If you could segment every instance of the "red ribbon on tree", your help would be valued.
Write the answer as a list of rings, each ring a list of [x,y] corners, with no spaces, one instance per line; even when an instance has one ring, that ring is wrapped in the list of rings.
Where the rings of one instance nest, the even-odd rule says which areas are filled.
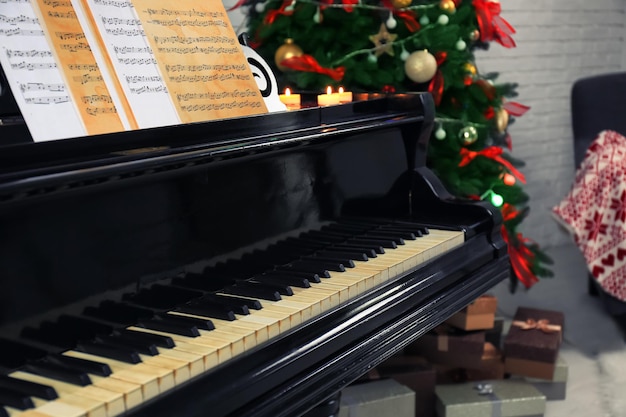
[[[342,0],[342,4],[345,6],[344,9],[347,12],[352,12],[354,9],[353,5],[355,5],[359,3],[359,0]]]
[[[508,101],[503,104],[503,108],[511,115],[517,117],[524,115],[530,108],[530,107],[517,102],[514,102]]]
[[[443,51],[444,52],[437,52],[435,55],[437,66],[437,70],[434,77],[431,80],[428,87],[428,91],[430,92],[433,97],[434,102],[436,107],[440,105],[444,89],[444,78],[440,68],[445,61],[447,57],[447,52]]]
[[[473,0],[472,4],[474,6],[480,31],[481,41],[485,42],[493,40],[508,48],[517,46],[511,35],[515,33],[515,29],[505,20],[499,15],[501,11],[500,3],[492,0]]]
[[[315,59],[313,56],[305,54],[297,57],[292,57],[281,61],[281,65],[296,71],[313,72],[329,76],[336,81],[340,81],[343,77],[345,73],[345,67],[338,67],[334,69],[322,67]]]
[[[504,224],[501,229],[502,236],[508,247],[508,252],[513,272],[526,288],[529,288],[540,280],[536,276],[532,271],[531,265],[534,259],[534,255],[525,244],[529,240],[525,238],[519,232],[517,235],[517,245],[512,243]]]
[[[279,15],[283,15],[287,16],[293,14],[293,10],[287,11],[285,10],[288,6],[292,4],[293,0],[285,0],[279,9],[273,10],[268,11],[264,19],[264,23],[269,24],[273,24],[275,20]]]
[[[508,161],[502,157],[503,149],[496,146],[491,146],[479,151],[472,151],[466,148],[461,148],[460,153],[462,158],[459,164],[459,168],[467,165],[477,157],[480,156],[491,159],[499,163],[505,167],[517,178],[524,183],[526,183],[524,175],[518,170]]]
[[[407,28],[410,32],[414,32],[418,31],[421,27],[416,18],[417,16],[414,11],[410,10],[398,10],[392,5],[391,0],[383,0],[383,5],[388,9],[396,16],[403,20]]]

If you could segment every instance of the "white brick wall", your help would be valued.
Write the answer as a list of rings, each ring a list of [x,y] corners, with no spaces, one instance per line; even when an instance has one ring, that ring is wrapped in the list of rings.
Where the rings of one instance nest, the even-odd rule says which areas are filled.
[[[531,106],[531,110],[512,125],[510,131],[513,141],[513,156],[526,161],[524,171],[528,182],[524,189],[530,196],[531,213],[522,226],[522,232],[545,248],[567,242],[569,238],[550,217],[550,208],[559,202],[570,189],[574,173],[570,105],[571,86],[576,79],[595,74],[626,70],[626,0],[596,0],[592,2],[584,0],[501,0],[502,16],[515,27],[517,48],[507,49],[493,43],[488,51],[476,51],[476,65],[480,72],[500,72],[499,81],[519,83],[517,101]]]
[[[559,202],[570,189],[574,173],[570,110],[570,90],[574,81],[582,77],[602,73],[626,70],[626,0],[501,0],[502,16],[514,26],[517,32],[514,38],[518,47],[507,50],[494,42],[488,51],[476,51],[476,65],[480,72],[499,72],[501,82],[515,82],[519,84],[517,101],[530,106],[531,110],[512,125],[510,131],[513,141],[513,156],[527,162],[524,171],[528,182],[524,189],[530,196],[531,213],[522,226],[522,232],[545,248],[567,242],[569,238],[550,217],[550,208]],[[231,12],[231,19],[236,30],[243,27],[243,15],[239,12]],[[223,0],[226,7],[235,4],[236,0]]]

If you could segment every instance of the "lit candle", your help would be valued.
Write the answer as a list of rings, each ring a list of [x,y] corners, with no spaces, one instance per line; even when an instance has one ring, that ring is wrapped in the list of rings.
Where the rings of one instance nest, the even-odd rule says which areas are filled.
[[[326,94],[321,94],[317,96],[317,100],[318,106],[322,106],[335,105],[339,104],[339,95],[335,93],[334,95],[332,92],[332,88],[328,85],[326,92]]]
[[[282,103],[286,105],[287,109],[291,110],[296,109],[300,109],[301,105],[301,98],[300,94],[292,94],[290,89],[286,88],[284,94],[280,94],[279,97]]]
[[[339,102],[341,103],[345,103],[352,102],[353,98],[353,96],[352,92],[348,91],[344,91],[343,87],[339,87],[338,92],[339,98]]]

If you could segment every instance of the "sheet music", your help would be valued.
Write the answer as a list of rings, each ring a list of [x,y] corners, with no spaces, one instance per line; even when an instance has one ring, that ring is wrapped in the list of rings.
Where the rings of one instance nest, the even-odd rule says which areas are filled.
[[[180,118],[184,123],[267,113],[267,109],[252,73],[222,4],[220,0],[178,0],[174,2],[167,0],[132,0],[142,24]]]
[[[71,0],[76,10],[79,19],[84,27],[91,25],[93,30],[87,32],[88,40],[91,45],[101,44],[104,54],[97,51],[95,55],[100,67],[111,66],[117,75],[121,89],[129,105],[137,127],[146,128],[177,124],[181,122],[162,77],[140,21],[135,12],[132,2],[128,0]],[[96,37],[99,32],[100,38]]]
[[[77,112],[61,72],[56,63],[53,52],[47,41],[42,27],[33,6],[29,0],[0,0],[0,61],[16,101],[28,126],[31,135],[35,141],[44,141],[72,137],[85,136],[87,132]]]
[[[36,11],[44,28],[58,64],[65,78],[67,86],[89,135],[117,132],[125,130],[130,127],[127,121],[123,105],[110,79],[108,85],[92,53],[92,48],[88,42],[84,31],[69,0],[35,0]]]

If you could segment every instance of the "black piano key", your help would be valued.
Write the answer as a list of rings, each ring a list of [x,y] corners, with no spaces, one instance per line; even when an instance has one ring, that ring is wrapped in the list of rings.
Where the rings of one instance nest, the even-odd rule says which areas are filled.
[[[310,283],[308,279],[294,276],[273,274],[272,272],[268,272],[268,273],[256,276],[252,279],[260,282],[284,284],[301,288],[310,288]]]
[[[21,410],[25,410],[30,408],[34,408],[34,404],[32,398],[18,391],[8,388],[0,387],[0,404],[6,406],[15,408]]]
[[[405,243],[403,238],[398,236],[395,232],[389,232],[379,231],[373,230],[375,231],[370,231],[358,237],[378,239],[379,238],[392,241],[398,245],[404,245]]]
[[[39,359],[44,357],[49,353],[44,350],[37,348],[22,342],[8,339],[0,338],[0,352],[3,352],[0,356],[0,367],[10,370],[15,369],[25,364],[27,361]]]
[[[354,234],[359,234],[363,233],[372,228],[371,226],[354,225],[348,224],[333,223],[333,224],[323,226],[321,229],[323,231],[338,231],[346,233],[347,232]]]
[[[353,235],[349,234],[341,235],[328,232],[314,231],[307,231],[309,232],[304,232],[299,235],[299,239],[304,240],[310,240],[322,243],[332,244],[335,243],[340,243],[344,241]]]
[[[173,308],[176,304],[173,300],[158,296],[146,290],[142,290],[137,293],[128,293],[123,295],[122,298],[124,301],[139,306],[143,308],[163,310],[169,310]]]
[[[114,332],[121,337],[127,339],[140,342],[153,344],[159,347],[166,348],[170,349],[176,346],[174,341],[171,337],[167,336],[160,335],[131,330],[129,329],[121,329]]]
[[[177,277],[172,280],[172,284],[186,288],[188,288],[206,291],[217,291],[222,289],[224,285],[219,281],[212,280],[208,277],[198,274],[187,274],[181,277]]]
[[[371,257],[375,257],[379,254],[384,254],[385,250],[382,246],[375,244],[371,244],[363,242],[354,242],[350,243],[343,243],[331,246],[341,249],[343,248],[348,249],[353,249],[358,250],[369,251],[368,254],[373,253]]]
[[[128,363],[134,364],[142,362],[138,352],[134,350],[110,346],[99,343],[89,342],[82,342],[77,345],[77,350],[94,355],[117,360]]]
[[[84,310],[84,314],[104,320],[127,325],[134,323],[140,319],[146,319],[152,317],[154,313],[151,310],[122,303],[113,301],[104,301],[96,308],[88,307]]]
[[[155,344],[146,343],[144,342],[134,341],[116,336],[100,336],[96,339],[95,343],[99,343],[103,344],[107,346],[117,347],[127,349],[135,350],[139,353],[151,356],[155,356],[159,354],[158,350]]]
[[[174,287],[174,286],[160,284],[156,284],[151,287],[149,291],[153,294],[169,299],[178,304],[189,301],[202,296],[203,292],[187,289]]]
[[[272,289],[278,291],[280,295],[293,296],[293,289],[288,285],[284,283],[276,282],[264,282],[253,280],[249,280],[237,285],[260,287],[266,288],[272,290]]]
[[[236,319],[235,313],[232,309],[217,305],[201,304],[198,301],[193,304],[187,304],[177,307],[174,311],[188,314],[217,319],[232,321]]]
[[[72,349],[76,343],[75,339],[67,337],[64,335],[51,332],[45,329],[30,327],[32,326],[25,326],[21,332],[21,336],[27,339],[64,349]]]
[[[157,317],[163,320],[169,320],[173,322],[178,322],[182,324],[186,324],[197,327],[198,329],[210,331],[215,329],[214,324],[210,320],[191,317],[164,313],[160,314],[157,314]]]
[[[46,400],[53,400],[58,398],[58,394],[53,387],[46,385],[28,381],[4,375],[0,375],[0,387],[11,389],[26,395],[39,398]]]
[[[270,288],[264,287],[260,285],[251,286],[247,285],[234,285],[225,287],[223,291],[228,294],[243,296],[253,297],[273,301],[278,301],[282,299],[280,293],[274,289]]]
[[[47,357],[46,360],[72,369],[105,377],[110,375],[112,372],[108,364],[79,358],[77,358],[59,354],[52,354]]]
[[[323,268],[318,265],[313,265],[296,261],[292,264],[281,266],[276,267],[276,271],[297,272],[301,272],[314,274],[322,278],[330,278],[330,273],[327,269]]]
[[[363,254],[368,258],[377,258],[377,253],[376,249],[373,244],[371,247],[367,247],[367,245],[363,245],[361,246],[352,244],[337,244],[327,249],[329,250],[333,250],[335,249],[341,251],[351,252],[355,252]],[[384,248],[380,247],[379,248],[384,252]]]
[[[354,268],[355,266],[353,260],[347,257],[338,255],[333,255],[323,256],[315,254],[311,256],[301,258],[304,261],[323,262],[327,262],[328,268],[326,269],[341,272],[345,271],[345,268]]]
[[[320,276],[313,272],[305,272],[297,271],[287,268],[282,269],[276,269],[267,272],[267,274],[278,275],[291,276],[305,279],[310,282],[317,283],[321,282]]]
[[[332,257],[336,256],[341,258],[342,257],[351,260],[366,261],[369,259],[367,253],[364,251],[359,251],[355,250],[351,251],[347,250],[343,250],[340,248],[335,248],[331,247],[326,250],[323,250],[316,252],[316,255],[323,257]]]
[[[35,362],[28,363],[24,366],[23,370],[27,372],[70,383],[71,384],[82,386],[86,386],[91,384],[91,380],[87,373],[81,371],[77,371],[71,368],[53,363],[41,361],[37,361]]]
[[[173,321],[169,321],[160,319],[151,319],[149,320],[142,320],[137,323],[138,326],[153,330],[185,336],[190,337],[196,337],[200,336],[198,328],[194,326],[190,326],[185,324],[180,324]]]
[[[318,268],[323,271],[328,271],[345,272],[345,267],[341,262],[337,262],[322,260],[315,260],[311,257],[307,257],[307,258],[293,262],[291,265],[295,268],[307,266]]]
[[[422,229],[415,227],[398,225],[392,224],[382,225],[378,228],[376,230],[388,231],[404,233],[407,239],[413,240],[418,237],[423,236]]]
[[[217,293],[218,294],[207,294],[200,300],[204,301],[215,302],[230,307],[237,314],[248,315],[250,309],[257,310],[262,310],[262,303],[258,300],[244,297],[240,297],[233,295],[225,295]]]
[[[110,334],[113,330],[112,326],[105,324],[86,318],[68,315],[61,315],[57,321],[58,325],[67,328],[69,327],[73,329],[83,337],[81,338],[92,338],[100,334]]]
[[[321,242],[318,240],[303,239],[301,238],[291,237],[277,243],[270,248],[278,247],[276,248],[299,248],[302,250],[313,252],[313,251],[321,249],[325,247],[330,242]]]
[[[346,241],[346,243],[353,244],[365,243],[370,244],[381,246],[384,248],[389,248],[393,249],[397,248],[397,244],[393,240],[389,239],[376,238],[368,237],[362,237],[358,236],[360,237],[355,237],[350,239]]]

